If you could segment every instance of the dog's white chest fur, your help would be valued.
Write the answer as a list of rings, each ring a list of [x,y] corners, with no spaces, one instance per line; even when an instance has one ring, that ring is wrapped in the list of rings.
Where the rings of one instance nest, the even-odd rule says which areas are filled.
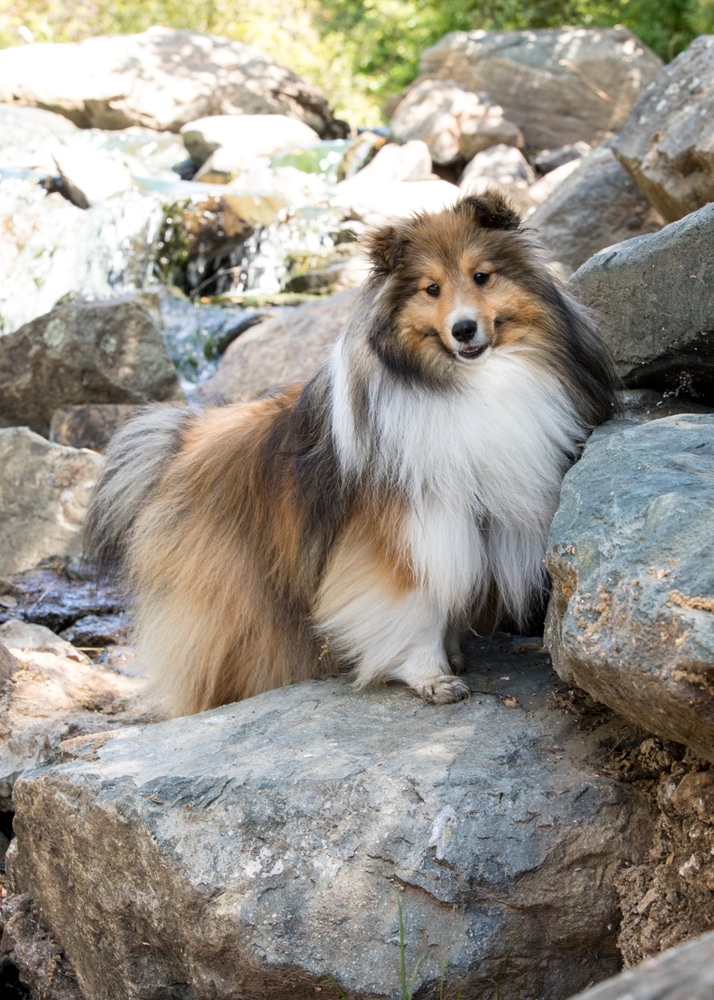
[[[526,352],[502,350],[491,353],[467,370],[459,388],[445,393],[431,392],[417,386],[386,385],[378,379],[370,385],[369,428],[358,426],[351,412],[337,412],[335,422],[339,454],[347,470],[388,482],[407,497],[409,513],[401,530],[402,543],[419,584],[443,613],[458,611],[483,596],[491,581],[497,582],[511,614],[521,615],[536,583],[542,576],[541,561],[549,524],[556,507],[563,472],[577,451],[577,441],[584,431],[559,383],[530,364]],[[334,408],[342,410],[349,393]]]

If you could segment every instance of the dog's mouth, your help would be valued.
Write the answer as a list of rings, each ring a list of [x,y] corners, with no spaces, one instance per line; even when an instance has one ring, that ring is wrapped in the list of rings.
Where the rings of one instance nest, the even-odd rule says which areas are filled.
[[[489,345],[485,340],[484,342],[466,345],[457,352],[459,356],[467,360],[473,359],[479,356],[485,352]]]

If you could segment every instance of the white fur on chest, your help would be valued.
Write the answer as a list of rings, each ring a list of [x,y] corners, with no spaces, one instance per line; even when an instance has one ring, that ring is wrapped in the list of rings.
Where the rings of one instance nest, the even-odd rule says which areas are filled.
[[[458,388],[441,394],[416,386],[404,386],[378,379],[369,383],[368,428],[356,425],[353,414],[338,404],[335,424],[339,452],[347,465],[371,478],[389,482],[407,496],[410,510],[401,536],[419,583],[444,610],[457,608],[478,597],[492,578],[497,582],[512,612],[518,613],[536,580],[542,576],[541,560],[549,526],[556,507],[563,473],[574,457],[585,431],[557,379],[535,368],[524,351],[496,350],[470,367]]]

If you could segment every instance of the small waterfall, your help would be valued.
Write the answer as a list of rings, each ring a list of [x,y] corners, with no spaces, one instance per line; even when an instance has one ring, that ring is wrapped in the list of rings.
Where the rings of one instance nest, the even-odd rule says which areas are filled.
[[[284,292],[291,278],[319,267],[336,247],[339,219],[329,210],[329,195],[352,143],[342,140],[317,143],[312,147],[284,152],[271,160],[256,161],[251,170],[225,185],[188,181],[180,176],[183,145],[176,135],[159,135],[138,129],[114,134],[91,129],[72,137],[82,148],[119,158],[132,174],[133,186],[83,210],[64,198],[46,171],[0,169],[0,222],[6,238],[0,245],[0,265],[7,279],[0,291],[0,333],[6,333],[43,314],[64,298],[106,299],[137,292],[149,295],[161,311],[170,349],[185,381],[200,379],[215,361],[216,345],[225,342],[233,328],[251,319],[251,305],[264,305]],[[232,310],[214,306],[208,316],[209,304],[216,299]]]
[[[155,271],[157,242],[164,216],[164,206],[162,198],[133,189],[115,196],[87,210],[81,244],[78,249],[77,270],[74,280],[75,288],[83,298],[92,299],[110,298],[136,290],[144,290],[155,284]]]

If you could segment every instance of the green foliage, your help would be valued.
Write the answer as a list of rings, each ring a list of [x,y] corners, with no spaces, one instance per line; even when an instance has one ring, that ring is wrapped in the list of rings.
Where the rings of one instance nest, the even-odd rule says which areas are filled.
[[[239,5],[229,0],[0,0],[0,46],[20,44],[24,41],[76,41],[100,34],[140,32],[154,24],[222,35],[253,44],[273,54],[300,75],[317,83],[332,99],[338,114],[358,124],[378,121],[387,96],[404,88],[417,74],[420,53],[452,30],[541,28],[574,25],[600,27],[624,24],[667,61],[684,49],[697,34],[714,32],[714,0],[450,0],[449,4],[439,0],[243,0]]]

